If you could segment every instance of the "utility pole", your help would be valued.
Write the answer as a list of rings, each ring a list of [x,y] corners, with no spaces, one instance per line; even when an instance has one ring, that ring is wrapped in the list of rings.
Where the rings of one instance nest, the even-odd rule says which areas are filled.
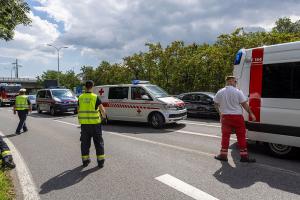
[[[14,66],[15,70],[15,78],[19,78],[19,73],[18,68],[23,66],[18,64],[18,59],[15,60],[17,61],[11,64],[16,65]]]

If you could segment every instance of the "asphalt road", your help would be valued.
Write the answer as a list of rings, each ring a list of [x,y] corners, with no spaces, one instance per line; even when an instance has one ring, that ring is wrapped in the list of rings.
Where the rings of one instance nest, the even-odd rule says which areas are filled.
[[[13,115],[11,108],[0,108],[0,129],[15,146],[21,154],[31,174],[41,199],[102,199],[106,200],[115,199],[121,200],[162,199],[194,199],[188,194],[183,194],[182,187],[174,188],[156,178],[167,174],[180,180],[207,194],[221,200],[232,199],[264,199],[300,199],[300,159],[284,160],[270,157],[263,146],[253,144],[249,146],[250,154],[257,159],[257,163],[252,164],[240,163],[234,135],[232,138],[229,163],[222,163],[213,159],[213,155],[218,153],[220,146],[220,126],[217,121],[202,119],[191,119],[168,126],[164,129],[158,130],[150,128],[147,124],[116,122],[103,127],[104,131],[105,149],[107,157],[104,169],[98,169],[96,165],[96,157],[92,156],[92,163],[86,168],[81,168],[80,147],[80,130],[77,125],[77,117],[70,114],[52,117],[46,114],[38,114],[34,112],[29,116],[27,121],[29,132],[16,136],[14,132],[18,121],[17,116]],[[92,144],[91,155],[95,155],[94,148]],[[192,192],[186,188],[187,193]]]

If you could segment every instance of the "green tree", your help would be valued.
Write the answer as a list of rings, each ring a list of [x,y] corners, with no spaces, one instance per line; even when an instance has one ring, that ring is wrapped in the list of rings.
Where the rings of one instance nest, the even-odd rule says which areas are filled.
[[[43,85],[44,81],[47,80],[59,80],[59,85],[67,88],[72,89],[77,86],[81,84],[81,82],[78,74],[77,76],[74,71],[71,70],[66,72],[66,73],[54,71],[55,70],[49,70],[45,72],[44,71],[42,75],[37,77],[38,81],[41,84],[39,85]]]
[[[290,18],[285,17],[283,18],[279,18],[275,23],[276,25],[272,30],[276,32],[283,33],[299,33],[300,31],[300,20],[295,21],[297,22],[292,22]]]
[[[0,0],[0,39],[3,39],[7,41],[13,39],[14,35],[14,31],[17,25],[23,24],[24,25],[29,25],[31,22],[31,20],[27,15],[30,11],[29,5],[25,2],[22,0]]]

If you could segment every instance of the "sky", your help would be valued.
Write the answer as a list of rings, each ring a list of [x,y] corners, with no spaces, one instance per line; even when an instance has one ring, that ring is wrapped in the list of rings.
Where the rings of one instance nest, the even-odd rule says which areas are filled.
[[[0,40],[0,77],[11,77],[13,63],[17,58],[20,65],[19,76],[34,78],[48,70],[57,70],[57,52],[54,48],[46,45],[51,44],[58,47],[68,47],[60,50],[60,70],[64,72],[68,70],[74,70],[77,74],[82,66],[87,65],[96,67],[103,61],[121,63],[123,58],[137,52],[146,51],[145,43],[150,42],[154,43],[159,42],[165,46],[175,40],[183,40],[186,44],[195,43],[213,43],[221,33],[230,33],[239,27],[244,27],[249,31],[262,30],[271,30],[278,18],[283,17],[290,17],[293,21],[300,20],[300,5],[298,0],[217,0],[26,0],[31,9],[29,16],[32,20],[31,26],[25,26],[21,25],[16,28],[14,40],[8,42]]]

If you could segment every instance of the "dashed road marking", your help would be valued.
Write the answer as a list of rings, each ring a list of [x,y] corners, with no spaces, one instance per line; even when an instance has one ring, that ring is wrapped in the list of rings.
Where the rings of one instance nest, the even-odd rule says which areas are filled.
[[[21,186],[23,197],[23,199],[28,200],[39,200],[40,198],[36,189],[35,185],[33,181],[32,176],[24,160],[19,152],[16,148],[11,141],[6,138],[3,138],[4,140],[8,145],[13,155],[13,158],[16,165],[16,169],[18,178]],[[0,130],[0,134],[2,137],[5,136]]]
[[[167,174],[154,178],[157,180],[177,190],[194,199],[199,200],[218,200],[218,199],[204,192],[199,189],[176,178],[168,174]]]

